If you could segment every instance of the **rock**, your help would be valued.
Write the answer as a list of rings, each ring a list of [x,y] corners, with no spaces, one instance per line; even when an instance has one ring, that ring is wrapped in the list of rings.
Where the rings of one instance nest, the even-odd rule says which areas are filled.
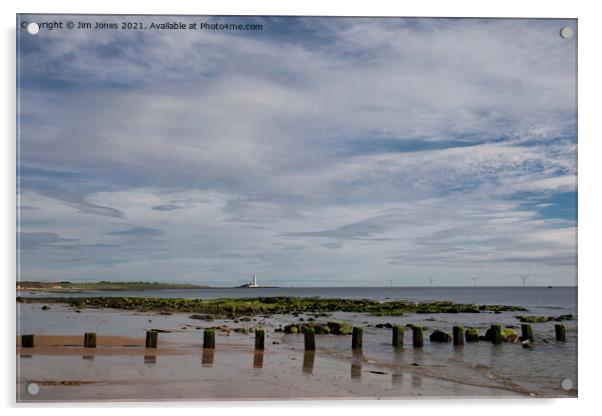
[[[515,343],[518,339],[518,334],[513,330],[509,328],[505,328],[501,330],[502,334],[502,340],[505,342]]]
[[[314,330],[316,334],[329,334],[331,331],[329,326],[327,325],[320,325],[318,324],[313,326]]]
[[[211,321],[215,319],[215,316],[213,315],[208,315],[194,314],[189,316],[190,319],[201,320],[206,320]]]
[[[502,330],[500,325],[491,325],[491,327],[487,330],[485,335],[485,339],[493,343],[494,344],[501,344],[503,341],[503,337],[501,333]]]
[[[452,339],[450,335],[444,332],[439,330],[435,330],[430,336],[429,338],[431,342],[442,342],[442,343],[446,342],[450,342]]]
[[[45,305],[44,304],[41,308],[41,310],[49,310],[50,308],[49,306]]]
[[[350,335],[352,334],[353,330],[351,326],[342,326],[340,329],[339,334],[342,335]]]
[[[533,342],[529,340],[527,340],[522,342],[522,347],[526,349],[532,349],[533,347]]]
[[[295,324],[290,324],[292,325],[286,325],[284,328],[284,333],[290,334],[294,333],[298,333],[301,332],[299,326]]]
[[[549,318],[544,316],[515,316],[516,318],[520,320],[520,322],[527,323],[539,323],[548,322]]]
[[[477,328],[473,327],[469,327],[465,332],[465,338],[466,342],[478,342],[481,337],[480,336],[479,331]]]
[[[517,341],[518,339],[518,334],[513,330],[509,328],[505,328],[500,330],[501,336],[501,341],[504,342],[509,342],[513,343]],[[485,340],[493,342],[493,328],[489,328],[486,332],[484,339]]]
[[[340,322],[334,321],[329,321],[327,324],[330,330],[330,333],[337,335],[340,335],[340,330],[343,326]]]

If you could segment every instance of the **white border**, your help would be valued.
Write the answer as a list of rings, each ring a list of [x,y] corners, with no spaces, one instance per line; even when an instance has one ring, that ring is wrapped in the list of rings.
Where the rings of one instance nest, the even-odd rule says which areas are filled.
[[[4,133],[2,144],[2,220],[1,259],[6,307],[2,346],[3,354],[2,404],[21,414],[38,413],[43,410],[45,414],[80,414],[87,405],[55,405],[45,410],[35,407],[15,406],[14,303],[15,249],[15,13],[65,13],[198,14],[331,15],[513,17],[579,18],[579,258],[580,272],[579,309],[579,399],[533,400],[444,400],[300,402],[173,403],[168,406],[185,407],[175,410],[183,413],[204,411],[214,413],[275,414],[341,410],[350,415],[362,414],[372,408],[384,413],[408,412],[458,414],[505,415],[522,412],[544,412],[548,415],[587,413],[588,406],[594,408],[599,383],[597,350],[602,343],[595,307],[600,287],[597,274],[600,270],[598,259],[600,226],[599,217],[602,213],[599,159],[601,134],[599,108],[601,94],[599,76],[602,72],[600,48],[602,15],[597,12],[594,1],[549,1],[499,0],[495,3],[488,1],[454,0],[398,2],[379,0],[358,1],[354,0],[237,0],[187,1],[183,0],[145,1],[106,0],[102,1],[36,0],[5,1],[0,2],[2,29],[2,77],[4,96],[1,102]],[[123,408],[129,412],[142,412],[141,405],[147,415],[163,415],[166,411],[163,404],[102,404],[85,411],[88,416],[101,415]],[[191,406],[203,407],[205,410],[191,410]]]

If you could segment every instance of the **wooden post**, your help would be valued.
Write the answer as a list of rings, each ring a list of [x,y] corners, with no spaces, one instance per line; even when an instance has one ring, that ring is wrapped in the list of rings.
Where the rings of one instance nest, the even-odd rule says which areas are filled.
[[[304,329],[304,337],[305,351],[314,351],[316,350],[315,339],[315,330],[314,328],[309,326],[305,326]]]
[[[413,325],[412,327],[413,343],[413,347],[415,348],[419,348],[423,347],[423,328],[420,326]]]
[[[499,325],[491,325],[491,339],[490,339],[492,343],[498,345],[498,344],[502,344],[503,340],[501,330],[501,326]]]
[[[457,346],[464,345],[464,330],[463,326],[453,326],[453,345]]]
[[[84,347],[87,348],[96,348],[96,333],[85,333],[84,338]]]
[[[21,347],[24,348],[33,348],[34,346],[34,335],[22,335],[21,340]]]
[[[204,349],[214,349],[215,347],[215,329],[211,328],[207,329],[205,329],[204,334],[203,350]]]
[[[353,327],[352,338],[352,349],[355,350],[362,350],[363,342],[363,328],[361,327]]]
[[[534,338],[533,337],[533,333],[531,325],[527,324],[521,324],[521,333],[522,331],[521,341],[529,341],[533,342]]]
[[[255,349],[260,350],[264,350],[265,342],[265,332],[263,328],[257,328],[255,331]]]
[[[565,325],[561,324],[555,324],[555,328],[556,340],[559,342],[566,342],[566,329]]]
[[[145,348],[157,348],[158,340],[158,332],[153,330],[151,330],[146,332]]]
[[[405,329],[403,326],[399,325],[393,325],[392,330],[392,345],[395,347],[399,347],[403,346],[404,338],[404,333]]]

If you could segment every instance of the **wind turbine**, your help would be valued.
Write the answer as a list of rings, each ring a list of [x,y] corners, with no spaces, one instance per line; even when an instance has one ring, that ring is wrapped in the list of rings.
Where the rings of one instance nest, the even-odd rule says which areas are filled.
[[[430,275],[429,277],[429,281],[430,287],[433,287],[433,283],[434,281]]]
[[[527,274],[521,274],[520,277],[523,281],[523,287],[526,287],[526,281],[529,277],[529,275]]]
[[[389,280],[390,286],[391,287],[393,287],[393,280],[391,279]]]
[[[474,287],[478,286],[477,285],[478,276],[472,276],[471,279],[472,279],[474,283]]]

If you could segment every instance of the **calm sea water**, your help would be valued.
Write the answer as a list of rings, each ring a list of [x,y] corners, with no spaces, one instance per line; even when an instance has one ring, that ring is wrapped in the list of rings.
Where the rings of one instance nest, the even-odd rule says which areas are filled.
[[[491,287],[486,287],[313,287],[296,288],[292,287],[266,288],[235,288],[191,289],[183,290],[177,289],[138,291],[90,291],[75,293],[34,292],[22,292],[20,296],[31,297],[105,296],[154,297],[179,298],[234,298],[257,297],[286,296],[331,298],[362,298],[382,300],[403,300],[420,301],[443,300],[461,303],[498,304],[570,309],[577,310],[577,287]]]
[[[398,374],[404,368],[422,372],[427,375],[468,385],[488,386],[521,392],[529,391],[541,396],[556,397],[570,395],[560,387],[563,380],[569,379],[577,389],[577,351],[578,329],[577,320],[563,322],[567,327],[567,343],[557,343],[554,338],[554,322],[534,324],[535,349],[523,349],[520,344],[505,344],[497,346],[484,342],[455,348],[449,344],[430,343],[427,338],[433,330],[440,329],[450,333],[453,325],[475,326],[483,333],[493,323],[514,327],[520,334],[520,323],[516,316],[518,312],[467,314],[409,314],[398,317],[373,316],[365,314],[337,312],[322,320],[335,319],[353,325],[364,326],[364,359],[381,366],[386,374]],[[402,288],[366,287],[362,288],[287,288],[168,290],[132,292],[92,292],[67,294],[53,293],[21,293],[21,296],[121,296],[199,298],[235,298],[265,296],[290,296],[340,298],[366,298],[382,300],[398,299],[415,301],[446,300],[463,303],[521,305],[530,309],[525,314],[553,316],[570,313],[577,316],[577,287],[464,287]],[[77,314],[68,308],[55,305],[48,311],[40,311],[40,304],[18,304],[18,333],[55,334],[80,334],[87,331],[117,335],[130,335],[142,332],[149,328],[189,328],[184,332],[170,335],[189,341],[199,340],[202,334],[194,327],[226,324],[231,327],[245,325],[228,320],[219,320],[208,322],[190,319],[188,314],[159,315],[110,310],[83,310]],[[426,326],[424,349],[412,349],[410,330],[406,335],[406,345],[401,352],[390,347],[391,329],[377,328],[377,323],[405,324],[412,323]],[[352,360],[348,337],[321,335],[317,339],[320,353],[344,360]],[[307,320],[311,314],[298,316],[280,315],[258,319],[246,326],[264,326],[272,335],[274,329],[303,317]],[[303,336],[299,334],[282,335],[280,347],[303,351]],[[240,342],[252,345],[252,341],[241,338]]]

